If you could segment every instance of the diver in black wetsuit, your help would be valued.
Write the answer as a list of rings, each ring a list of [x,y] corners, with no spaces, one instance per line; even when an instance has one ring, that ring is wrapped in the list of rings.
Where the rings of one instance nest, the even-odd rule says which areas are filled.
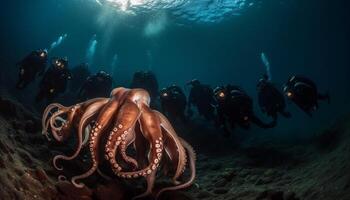
[[[65,92],[65,91],[67,87],[67,83],[71,78],[71,73],[68,67],[68,60],[65,58],[53,58],[52,61],[50,68],[46,71],[40,83],[39,87],[39,91],[36,97],[36,101],[38,102],[45,98],[50,102],[61,93]]]
[[[158,96],[159,87],[157,79],[154,73],[150,71],[137,71],[139,72],[135,72],[132,80],[131,87],[132,88],[140,88],[144,89],[149,92],[150,95],[152,99],[156,99]]]
[[[327,100],[329,104],[330,102],[330,97],[328,93],[326,94],[321,94],[318,92],[316,84],[311,80],[307,78],[300,76],[292,76],[287,82],[284,87],[283,90],[288,99],[292,101],[307,114],[311,117],[312,117],[312,111],[317,110],[319,106],[318,101],[321,100]]]
[[[94,98],[101,97],[109,97],[110,93],[112,89],[113,81],[112,77],[107,73],[104,71],[100,71],[97,73],[87,78],[80,90],[78,94],[78,99],[79,101],[83,101]]]
[[[212,88],[208,85],[201,84],[197,79],[194,79],[187,84],[192,86],[192,87],[190,91],[188,103],[188,108],[187,112],[190,117],[193,115],[193,111],[191,109],[191,105],[196,106],[198,111],[200,115],[205,117],[208,120],[214,120],[215,122],[215,101]]]
[[[286,105],[285,101],[284,96],[268,79],[267,75],[264,75],[259,81],[257,85],[258,96],[258,100],[260,108],[261,108],[262,112],[275,119],[277,118],[277,114],[279,113],[283,116],[287,118],[291,118],[291,114],[284,109],[286,109]]]
[[[187,121],[185,114],[186,106],[187,102],[186,97],[183,91],[179,86],[175,85],[168,86],[170,87],[165,88],[160,91],[160,100],[162,109],[165,114],[173,120],[178,119],[182,120],[182,122],[186,123]]]
[[[217,87],[214,91],[215,96],[217,103],[218,124],[223,128],[225,132],[225,137],[230,135],[229,127],[227,124],[228,122],[232,129],[237,125],[244,129],[249,129],[251,122],[262,128],[266,129],[275,127],[276,123],[276,119],[269,123],[264,123],[254,114],[253,109],[253,102],[251,98],[240,88],[236,86],[228,85],[225,87]]]
[[[37,51],[33,51],[18,63],[17,62],[17,66],[19,66],[19,79],[16,85],[16,88],[21,89],[25,88],[28,84],[34,80],[37,74],[42,75],[45,71],[47,63],[48,58],[48,54],[46,50],[35,50]]]
[[[72,92],[76,92],[81,88],[83,84],[86,80],[91,74],[88,63],[83,63],[75,67],[71,70],[72,75],[72,79],[70,82],[70,89]]]

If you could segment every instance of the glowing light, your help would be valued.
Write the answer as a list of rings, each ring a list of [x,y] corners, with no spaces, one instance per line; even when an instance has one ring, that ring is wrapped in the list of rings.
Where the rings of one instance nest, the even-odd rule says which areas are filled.
[[[102,4],[99,0],[95,0],[97,4],[98,3],[99,5],[103,5]]]
[[[122,11],[125,11],[129,9],[129,7],[140,6],[146,3],[145,0],[106,0],[106,2],[117,8],[118,8]]]
[[[177,17],[184,18],[190,21],[207,22],[217,22],[223,20],[227,16],[240,15],[241,11],[254,5],[259,2],[256,0],[95,0],[98,4],[103,5],[108,5],[114,8],[118,11],[125,13],[135,14],[148,12],[149,11],[163,11],[165,10]]]
[[[57,59],[56,62],[55,62],[58,67],[61,66],[61,61],[60,63]]]
[[[287,96],[290,97],[294,96],[293,95],[292,92],[287,92]]]
[[[148,37],[157,35],[163,31],[167,25],[167,17],[165,13],[162,13],[160,14],[146,24],[144,31],[145,36],[149,36]]]
[[[224,98],[225,97],[225,93],[224,92],[220,92],[219,95],[219,97]]]

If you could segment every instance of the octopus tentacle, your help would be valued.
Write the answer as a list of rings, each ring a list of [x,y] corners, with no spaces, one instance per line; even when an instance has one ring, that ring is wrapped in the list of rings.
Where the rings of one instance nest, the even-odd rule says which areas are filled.
[[[187,157],[185,151],[184,147],[182,146],[178,136],[177,136],[175,131],[168,120],[166,118],[164,115],[156,111],[155,111],[157,114],[159,116],[162,128],[164,128],[167,135],[168,136],[175,142],[177,149],[178,150],[172,150],[173,152],[177,152],[178,154],[178,161],[176,170],[175,174],[173,178],[173,182],[176,184],[180,184],[179,183],[177,180],[181,175],[185,168],[187,160],[186,157]]]
[[[49,125],[48,120],[49,122],[48,118],[52,110],[56,109],[61,110],[59,109],[64,109],[65,107],[60,104],[56,103],[54,103],[49,105],[48,105],[44,111],[42,119],[42,128],[43,126],[42,134],[46,136],[49,140],[48,133],[48,127]]]
[[[132,164],[135,170],[136,169],[138,168],[138,162],[133,158],[127,155],[127,149],[135,140],[135,132],[134,128],[132,128],[131,128],[127,135],[126,133],[125,141],[126,143],[121,145],[120,148],[121,155],[123,159],[124,160],[128,163]],[[134,125],[132,126],[134,127]]]
[[[132,200],[134,200],[145,197],[152,194],[152,191],[153,189],[156,176],[156,171],[152,171],[152,172],[149,176],[148,175],[146,179],[147,183],[147,188],[145,192],[139,195],[132,198]]]
[[[56,120],[58,116],[63,114],[67,111],[63,110],[60,110],[58,111],[52,115],[49,121],[50,122],[50,126],[52,134],[52,136],[56,139],[54,140],[59,141],[61,142],[62,140],[62,133],[59,131],[61,130],[63,125],[59,127],[56,127]]]
[[[89,100],[82,103],[77,104],[70,107],[65,107],[59,104],[50,104],[52,105],[48,107],[50,108],[45,109],[44,116],[44,118],[48,116],[49,112],[54,108],[59,108],[57,112],[53,113],[49,120],[51,122],[46,124],[44,119],[42,122],[44,126],[44,130],[42,130],[47,132],[49,125],[55,134],[54,136],[56,140],[61,142],[64,138],[61,137],[63,136],[67,136],[75,122],[79,121],[81,117],[81,113],[83,112],[84,108],[90,105],[90,104],[100,100],[100,98],[96,98],[96,99]],[[57,127],[56,124],[57,120],[61,121],[61,126]],[[66,114],[66,119],[60,117],[60,115],[64,115],[62,114]]]
[[[163,139],[161,129],[159,125],[159,120],[156,114],[146,105],[141,105],[142,111],[140,118],[141,127],[143,127],[142,132],[145,138],[149,141],[150,145],[150,149],[149,162],[148,166],[142,169],[137,171],[127,172],[117,172],[117,176],[124,178],[137,178],[141,176],[147,177],[147,176],[151,175],[153,171],[156,171],[159,166],[162,157],[163,145]]]
[[[63,168],[57,166],[57,161],[60,160],[72,160],[76,158],[79,154],[82,147],[82,143],[83,138],[82,138],[87,125],[89,125],[95,116],[97,115],[99,110],[106,104],[108,100],[104,98],[104,100],[97,101],[88,106],[80,120],[77,135],[77,147],[74,153],[70,156],[62,155],[58,155],[54,157],[53,162],[54,167],[59,170],[63,170]]]
[[[83,137],[82,146],[85,146],[88,142],[89,138],[89,134],[91,130],[92,126],[91,128],[91,125],[87,125],[84,130],[84,136]],[[93,120],[92,121],[93,123]]]
[[[79,183],[78,185],[77,180],[86,178],[90,176],[97,170],[98,166],[100,160],[98,152],[101,137],[106,128],[108,128],[112,120],[113,116],[116,112],[119,106],[119,102],[113,99],[111,100],[105,104],[97,119],[94,126],[90,132],[90,140],[89,145],[92,163],[92,167],[85,173],[81,175],[76,176],[71,179],[72,184],[79,188],[84,187],[84,183]]]
[[[169,172],[173,170],[174,170],[175,173],[177,168],[178,168],[179,156],[178,148],[175,142],[172,138],[168,136],[167,132],[163,129],[164,141],[164,148],[166,157],[168,160],[163,161],[169,163],[164,163],[164,170],[163,170],[165,175],[168,175]]]
[[[44,128],[45,120],[46,122],[52,110],[56,109],[58,110],[66,108],[66,107],[58,103],[53,103],[49,105],[45,108],[45,109],[43,113],[42,120],[42,124]]]
[[[189,159],[190,173],[190,177],[188,181],[182,184],[176,186],[164,188],[157,193],[156,198],[157,199],[159,198],[161,194],[167,191],[179,190],[180,189],[186,188],[192,185],[195,179],[196,173],[196,166],[195,168],[196,156],[195,152],[192,147],[192,146],[187,143],[186,141],[179,137],[179,139],[181,142],[181,143],[187,151]]]
[[[145,158],[149,157],[145,154],[148,150],[147,141],[143,135],[143,134],[141,131],[141,129],[139,119],[134,128],[135,134],[135,138],[134,147],[136,151],[136,160],[138,161],[139,167],[146,167],[147,165],[148,160]]]
[[[106,154],[105,156],[112,166],[114,173],[119,173],[122,169],[121,165],[117,162],[116,157],[116,151],[121,144],[121,149],[125,151],[121,153],[124,154],[123,159],[128,163],[133,164],[136,169],[138,163],[132,159],[128,159],[125,152],[127,144],[127,138],[129,134],[132,134],[132,130],[136,122],[140,115],[140,111],[137,106],[133,103],[127,100],[120,109],[115,125],[112,130],[106,144],[105,149]]]
[[[45,125],[42,131],[42,134],[46,137],[48,141],[51,141],[51,137],[50,139],[48,130],[50,128],[48,128],[50,125],[50,120],[47,120],[45,123]]]

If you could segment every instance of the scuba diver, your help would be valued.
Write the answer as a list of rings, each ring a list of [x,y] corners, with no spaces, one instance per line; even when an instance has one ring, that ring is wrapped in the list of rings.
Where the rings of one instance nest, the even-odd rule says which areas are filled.
[[[72,79],[70,82],[70,89],[72,92],[76,92],[77,91],[81,88],[83,84],[86,80],[91,74],[90,70],[89,72],[89,67],[88,63],[82,63],[72,69],[71,71],[72,75]]]
[[[78,99],[79,101],[83,101],[94,98],[99,97],[107,97],[109,96],[112,89],[113,82],[112,78],[109,74],[104,71],[99,71],[99,72],[91,76],[86,79],[78,93]]]
[[[318,92],[316,84],[311,80],[307,78],[300,76],[291,76],[285,85],[283,89],[284,92],[288,99],[292,101],[307,114],[311,117],[312,117],[312,112],[318,109],[319,105],[317,100],[327,100],[329,104],[330,102],[330,97],[328,93],[324,94],[321,94]]]
[[[246,130],[250,129],[250,124],[253,123],[260,127],[265,129],[272,128],[276,126],[276,119],[269,123],[264,123],[254,114],[253,109],[253,100],[240,88],[236,86],[228,85],[224,87],[217,87],[214,91],[215,98],[217,102],[217,111],[218,117],[217,121],[218,125],[222,127],[225,132],[225,136],[229,136],[230,134],[228,123],[232,129],[237,125]]]
[[[166,88],[163,88],[160,92],[160,101],[163,112],[167,114],[170,118],[174,119],[174,120],[178,118],[182,120],[182,122],[186,123],[187,121],[185,114],[186,106],[187,102],[186,97],[182,89],[178,86],[174,84]]]
[[[192,87],[190,91],[188,103],[188,107],[187,114],[191,117],[193,114],[193,110],[192,112],[191,107],[192,105],[197,107],[198,112],[200,115],[205,117],[205,119],[210,120],[214,120],[215,122],[215,101],[212,88],[208,85],[201,84],[199,80],[195,79],[186,84],[192,86]]]
[[[150,71],[138,71],[134,73],[131,85],[130,87],[133,88],[140,88],[144,89],[149,92],[150,95],[153,100],[157,99],[158,95],[159,88],[157,79],[154,73]]]
[[[48,54],[47,50],[43,50],[39,50],[33,51],[23,59],[19,62],[18,61],[17,66],[19,66],[19,79],[17,83],[16,82],[16,87],[17,89],[21,89],[25,88],[28,84],[34,80],[37,75],[37,74],[41,76],[45,71],[47,63],[48,58]]]
[[[262,111],[262,112],[275,119],[277,118],[277,114],[279,113],[283,116],[287,118],[291,118],[291,114],[284,109],[286,109],[286,105],[285,101],[284,96],[271,82],[266,74],[264,74],[257,84],[258,98],[259,105]]]
[[[67,83],[71,78],[71,73],[68,67],[68,62],[67,58],[54,58],[52,60],[50,68],[46,71],[39,85],[39,91],[36,97],[36,102],[38,102],[45,98],[50,102],[59,94],[65,92],[65,91],[67,87]]]

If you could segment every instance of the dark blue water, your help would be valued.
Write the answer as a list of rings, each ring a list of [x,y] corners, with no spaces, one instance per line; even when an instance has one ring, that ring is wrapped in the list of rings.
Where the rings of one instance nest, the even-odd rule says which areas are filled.
[[[338,117],[349,111],[350,72],[349,61],[349,22],[347,1],[315,0],[287,0],[283,1],[271,0],[253,1],[253,6],[247,6],[238,11],[206,21],[206,17],[195,17],[178,10],[155,9],[150,11],[131,14],[118,14],[115,10],[99,5],[93,1],[71,0],[15,0],[3,2],[0,8],[1,29],[0,34],[1,41],[0,50],[2,83],[10,87],[17,77],[17,69],[13,65],[31,50],[39,48],[48,48],[60,35],[67,34],[67,38],[56,48],[52,50],[51,56],[67,56],[71,67],[85,61],[90,39],[96,34],[97,45],[91,64],[94,71],[102,69],[114,74],[116,84],[128,86],[133,72],[142,69],[152,69],[158,77],[161,87],[174,83],[183,85],[189,80],[196,78],[213,86],[230,83],[241,85],[251,96],[256,97],[256,82],[265,69],[260,59],[261,52],[265,52],[271,62],[273,82],[281,86],[291,74],[301,74],[312,78],[318,85],[321,91],[330,91],[332,98],[332,105],[323,104],[314,118],[309,118],[292,104],[288,107],[293,113],[293,120],[281,120],[276,129],[262,132],[273,134],[287,133],[304,135],[308,131],[326,126]],[[114,55],[117,55],[117,61],[112,69],[111,65]]]

